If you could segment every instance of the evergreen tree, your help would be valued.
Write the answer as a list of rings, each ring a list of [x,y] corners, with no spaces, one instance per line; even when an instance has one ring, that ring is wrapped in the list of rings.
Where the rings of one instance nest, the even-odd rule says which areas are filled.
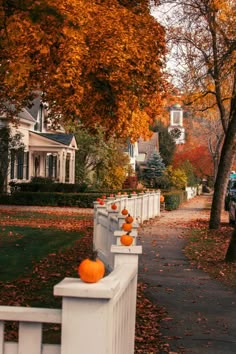
[[[149,186],[154,187],[155,187],[158,177],[161,177],[165,169],[165,165],[161,156],[159,152],[155,151],[154,151],[148,160],[146,166],[143,171],[143,178],[144,180]]]
[[[163,161],[166,167],[172,163],[173,156],[175,152],[176,146],[174,138],[172,137],[168,131],[168,128],[160,121],[156,121],[154,127],[153,125],[152,129],[154,132],[158,132],[159,140],[159,147],[160,153],[163,159]]]

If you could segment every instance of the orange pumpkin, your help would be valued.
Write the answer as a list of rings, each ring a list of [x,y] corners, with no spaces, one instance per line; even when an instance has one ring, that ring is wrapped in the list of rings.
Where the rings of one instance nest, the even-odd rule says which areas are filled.
[[[122,215],[128,215],[128,210],[125,208],[121,211]]]
[[[132,223],[133,222],[133,218],[129,213],[128,215],[125,219],[125,222],[128,223]]]
[[[161,195],[160,198],[160,202],[163,203],[165,199],[163,195]]]
[[[112,210],[116,210],[117,209],[117,205],[116,204],[112,204],[111,207]]]
[[[131,231],[132,229],[132,224],[130,223],[123,223],[122,225],[122,229],[127,232]]]
[[[78,267],[78,274],[82,281],[86,282],[87,283],[95,283],[97,282],[104,276],[105,272],[105,267],[103,262],[97,258],[93,259],[88,258],[84,260],[83,260]]]
[[[120,239],[121,244],[126,246],[130,246],[133,242],[133,237],[128,234],[125,234],[121,236]]]

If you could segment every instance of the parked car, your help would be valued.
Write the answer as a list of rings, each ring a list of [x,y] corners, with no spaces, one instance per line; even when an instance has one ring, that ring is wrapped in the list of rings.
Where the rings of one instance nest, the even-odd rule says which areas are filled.
[[[224,207],[226,211],[229,211],[229,204],[232,197],[236,196],[236,177],[234,178],[235,177],[231,178],[230,177],[228,184],[226,192],[225,199]]]
[[[230,198],[229,205],[229,223],[232,224],[236,224],[236,196],[234,196]]]

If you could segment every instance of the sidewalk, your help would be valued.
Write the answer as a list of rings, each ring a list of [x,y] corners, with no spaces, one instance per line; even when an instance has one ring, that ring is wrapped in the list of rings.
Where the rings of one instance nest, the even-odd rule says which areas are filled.
[[[184,255],[182,251],[186,241],[182,236],[186,229],[182,223],[197,219],[209,218],[211,197],[202,195],[187,202],[178,210],[169,212],[163,212],[160,218],[141,227],[139,233],[143,251],[139,263],[139,280],[147,284],[147,294],[152,302],[165,308],[168,316],[161,322],[161,332],[166,338],[166,342],[170,344],[169,352],[184,354],[200,353],[205,354],[236,354],[236,292],[226,287],[219,282],[212,279],[205,273],[193,267]]]

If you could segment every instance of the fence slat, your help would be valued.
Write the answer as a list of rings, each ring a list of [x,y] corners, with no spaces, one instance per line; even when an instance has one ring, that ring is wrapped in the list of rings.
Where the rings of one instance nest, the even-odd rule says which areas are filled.
[[[40,323],[20,322],[19,329],[19,343],[18,354],[41,354],[42,338],[42,324]]]
[[[0,321],[0,354],[4,354],[4,350],[3,352],[4,348],[4,321]]]

